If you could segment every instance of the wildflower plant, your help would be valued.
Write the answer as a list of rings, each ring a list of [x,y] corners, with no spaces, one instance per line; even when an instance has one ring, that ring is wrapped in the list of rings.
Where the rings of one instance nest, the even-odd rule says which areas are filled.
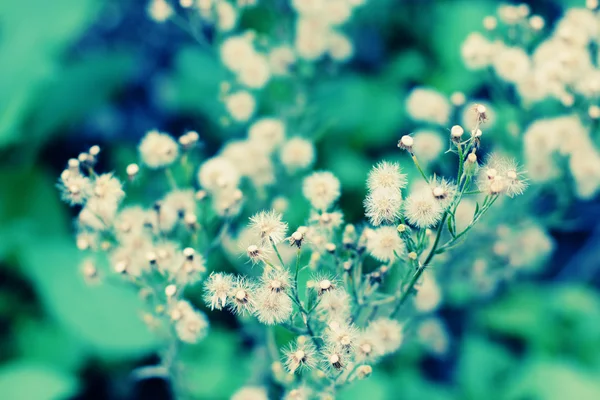
[[[80,208],[76,221],[78,247],[89,254],[83,271],[88,279],[119,275],[126,283],[138,289],[147,303],[145,322],[166,339],[161,366],[177,384],[177,356],[182,343],[195,344],[208,334],[208,317],[185,296],[186,288],[201,284],[207,309],[231,312],[246,321],[252,317],[265,326],[264,334],[269,343],[272,379],[284,389],[286,399],[303,399],[315,394],[331,394],[355,380],[369,377],[376,362],[400,349],[412,316],[433,310],[442,299],[432,268],[438,257],[459,245],[499,198],[519,196],[528,185],[518,164],[503,156],[482,156],[480,147],[489,112],[483,103],[467,108],[472,125],[452,126],[447,138],[450,148],[445,157],[456,156],[456,174],[448,178],[432,174],[422,166],[420,154],[429,154],[428,163],[437,158],[423,149],[416,135],[401,136],[397,147],[408,154],[421,180],[410,184],[399,162],[377,162],[366,179],[365,220],[347,224],[337,204],[343,192],[339,179],[329,171],[311,171],[316,156],[312,139],[299,135],[289,137],[290,131],[303,133],[316,128],[305,120],[307,89],[301,85],[295,102],[278,114],[259,115],[261,92],[272,79],[284,78],[296,82],[295,70],[322,62],[348,60],[353,45],[340,29],[362,1],[305,2],[292,0],[294,33],[277,43],[261,42],[253,31],[237,32],[238,14],[255,2],[181,2],[176,6],[165,0],[151,0],[148,12],[158,22],[172,21],[190,32],[195,39],[214,50],[232,78],[223,84],[221,98],[228,122],[243,130],[247,137],[227,142],[215,156],[200,159],[198,150],[199,134],[190,130],[177,139],[160,131],[148,131],[138,146],[140,162],[126,166],[125,179],[95,170],[100,150],[98,145],[70,160],[60,177],[59,186],[63,200]],[[414,119],[446,127],[454,118],[451,106],[433,90],[414,90],[407,101],[407,108]],[[291,227],[284,219],[289,182],[293,176],[302,176],[300,189],[310,210],[303,226]],[[240,245],[247,261],[234,275],[209,264],[213,251],[238,252]],[[143,204],[129,204],[125,193],[134,188],[154,195]],[[215,31],[216,43],[211,43],[188,22],[198,20]],[[459,206],[472,197],[476,207],[463,224],[459,217]],[[165,180],[168,189],[156,194],[155,181],[142,186],[144,175]],[[275,326],[295,335],[291,343],[278,343]],[[109,271],[99,271],[100,259],[108,261]],[[440,333],[439,326],[432,324],[428,332]],[[263,394],[260,388],[248,387],[246,391]],[[240,227],[249,214],[247,227]]]

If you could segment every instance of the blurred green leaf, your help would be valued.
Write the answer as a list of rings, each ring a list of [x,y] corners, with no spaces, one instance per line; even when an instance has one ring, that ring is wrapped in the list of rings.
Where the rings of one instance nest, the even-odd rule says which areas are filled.
[[[6,1],[0,3],[0,22],[2,26],[2,34],[0,38],[0,60],[2,60],[2,74],[0,74],[0,147],[12,142],[18,138],[18,129],[30,108],[30,101],[35,100],[34,92],[40,83],[53,76],[57,76],[59,57],[66,48],[82,31],[91,20],[96,10],[96,0],[83,0],[74,2],[70,0],[57,0],[50,2],[42,0],[31,0],[25,3]]]
[[[178,51],[173,74],[168,81],[169,96],[172,107],[194,112],[201,112],[205,115],[212,117],[214,121],[218,121],[220,115],[224,115],[223,109],[218,100],[219,86],[226,77],[226,71],[214,54],[200,49],[196,46],[191,46]]]
[[[23,361],[6,364],[0,368],[0,395],[3,399],[12,400],[46,400],[63,399],[73,394],[76,388],[76,381],[70,376],[55,370],[52,367]]]
[[[600,375],[587,373],[575,365],[559,360],[536,359],[524,366],[524,370],[517,375],[518,378],[505,397],[508,400],[532,399],[549,400],[575,399],[580,400],[595,400],[600,399]]]
[[[259,357],[255,357],[252,361],[254,368],[250,365],[250,360],[240,349],[239,337],[233,332],[213,328],[206,339],[195,346],[189,346],[184,350],[182,358],[185,368],[183,375],[184,385],[195,398],[228,398],[247,381],[252,370],[257,371],[261,370],[257,363],[264,362]]]
[[[463,339],[458,368],[458,381],[463,392],[462,398],[467,399],[491,399],[502,398],[503,385],[512,370],[514,361],[505,349],[498,345],[476,336],[468,336]]]
[[[394,143],[394,136],[404,120],[404,110],[403,93],[393,86],[383,84],[379,80],[360,78],[356,76],[350,76],[322,84],[318,89],[317,104],[321,114],[320,119],[328,123],[331,122],[338,134],[337,139],[349,140],[345,135],[342,139],[340,133],[352,135],[352,141],[362,147],[375,147]]]
[[[50,314],[70,332],[102,357],[110,359],[132,357],[153,350],[157,343],[156,338],[141,320],[140,313],[143,304],[134,291],[129,288],[114,286],[107,283],[96,286],[88,286],[80,275],[78,268],[80,257],[79,252],[69,239],[51,239],[34,243],[20,254],[21,263],[32,279],[43,302]]]
[[[37,362],[52,366],[63,371],[73,371],[77,369],[83,360],[84,354],[84,348],[80,340],[72,334],[70,334],[60,327],[47,321],[42,322],[30,320],[19,324],[15,337],[17,341],[18,352],[20,356],[30,362]]]

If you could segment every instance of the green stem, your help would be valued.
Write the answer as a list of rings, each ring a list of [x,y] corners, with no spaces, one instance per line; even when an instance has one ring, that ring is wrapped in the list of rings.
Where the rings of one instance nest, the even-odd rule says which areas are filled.
[[[411,156],[414,163],[421,175],[427,183],[429,183],[429,179],[428,178],[421,167],[417,159],[416,155],[415,155],[411,153]]]
[[[281,263],[281,267],[285,268],[285,264],[279,252],[275,243],[271,237],[269,235],[269,239],[272,246],[277,256],[280,263]],[[297,278],[297,269],[296,271],[296,280]],[[297,261],[297,265],[298,267],[298,263]],[[298,257],[299,259],[299,256]]]
[[[391,314],[394,318],[411,293],[414,286],[419,279],[426,268],[429,265],[436,253],[437,247],[438,246],[448,213],[449,212],[445,212],[438,226],[436,237],[432,247],[428,255],[423,264],[419,266],[417,270],[414,274],[406,288],[400,297],[393,310]]]

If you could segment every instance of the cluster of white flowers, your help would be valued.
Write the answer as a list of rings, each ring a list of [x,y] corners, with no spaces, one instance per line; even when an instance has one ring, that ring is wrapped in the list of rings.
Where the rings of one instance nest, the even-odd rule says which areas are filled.
[[[497,16],[490,16],[483,20],[487,35],[478,32],[470,33],[462,47],[462,54],[465,64],[473,70],[492,69],[499,80],[491,85],[497,87],[500,82],[514,87],[521,106],[528,110],[552,101],[560,105],[558,116],[554,108],[540,108],[540,112],[535,113],[537,119],[532,119],[521,110],[516,110],[523,115],[519,123],[513,123],[508,129],[511,134],[518,136],[523,125],[523,135],[525,162],[532,180],[538,182],[552,182],[562,177],[572,178],[575,194],[582,199],[590,199],[600,191],[600,153],[592,138],[595,122],[600,116],[600,107],[596,104],[600,93],[600,73],[597,50],[600,38],[600,20],[597,1],[589,1],[586,8],[575,7],[566,10],[562,17],[546,35],[544,19],[538,15],[531,15],[528,5],[504,5],[498,8]]]
[[[465,139],[463,128],[457,125],[450,130],[450,141],[458,158],[460,167],[454,182],[438,176],[426,176],[413,151],[414,142],[411,136],[403,136],[398,145],[409,152],[416,168],[423,174],[423,184],[415,183],[404,202],[401,191],[407,187],[407,180],[398,163],[383,161],[375,165],[366,179],[368,194],[365,200],[365,214],[372,226],[345,224],[343,215],[335,205],[341,194],[341,185],[335,175],[327,171],[314,172],[304,177],[302,191],[311,208],[306,224],[290,233],[282,215],[274,210],[259,212],[250,217],[248,227],[242,229],[244,252],[258,276],[242,270],[240,274],[213,273],[205,283],[205,301],[211,309],[227,309],[236,314],[252,316],[265,325],[279,325],[298,335],[276,358],[272,369],[275,379],[288,389],[288,396],[313,390],[329,391],[332,383],[339,385],[367,377],[372,371],[372,364],[382,357],[398,350],[403,340],[403,323],[396,320],[403,304],[415,293],[412,310],[418,313],[433,313],[442,301],[443,294],[433,272],[427,269],[435,256],[456,245],[501,195],[512,197],[523,192],[526,184],[515,162],[492,154],[483,166],[478,165],[477,154],[481,138],[481,126],[485,121],[485,107],[478,105],[470,108],[476,121],[471,135]],[[439,324],[423,330],[426,341],[436,351],[447,349],[447,338]],[[474,194],[482,196],[475,210],[462,222],[458,208],[462,200]],[[389,293],[382,283],[392,275],[398,278],[397,292]],[[380,266],[368,272],[364,270],[365,254]],[[290,374],[301,374],[304,382],[300,387]],[[410,317],[402,313],[401,321]],[[480,190],[471,190],[475,183]]]
[[[347,60],[352,54],[352,44],[340,30],[362,0],[292,0],[295,28],[292,40],[271,46],[251,31],[235,32],[239,12],[254,1],[238,1],[236,6],[225,1],[182,0],[177,8],[163,0],[152,0],[149,11],[156,21],[167,21],[181,8],[213,23],[221,34],[217,54],[234,78],[222,85],[222,99],[231,120],[248,125],[246,137],[228,142],[214,156],[200,160],[195,148],[200,136],[191,131],[178,138],[156,131],[148,132],[139,145],[140,162],[126,167],[127,181],[93,170],[100,150],[97,146],[69,162],[58,183],[64,200],[81,209],[78,218],[77,247],[96,257],[107,257],[111,270],[142,291],[149,307],[145,320],[153,327],[163,327],[173,339],[194,344],[207,334],[208,323],[205,315],[184,298],[184,288],[202,281],[205,305],[211,310],[227,310],[245,320],[253,318],[270,329],[276,324],[296,335],[285,347],[272,335],[268,335],[272,377],[286,389],[285,399],[304,399],[316,394],[331,395],[344,384],[370,376],[374,362],[399,350],[403,343],[405,323],[416,313],[433,313],[444,297],[431,265],[436,257],[460,244],[464,237],[500,197],[521,195],[527,185],[517,163],[504,157],[492,156],[480,167],[482,125],[494,119],[484,103],[467,106],[465,96],[458,92],[448,98],[432,89],[415,88],[408,98],[405,107],[413,120],[432,126],[413,135],[402,136],[397,145],[423,179],[409,184],[400,162],[382,161],[374,166],[366,179],[365,220],[357,224],[347,223],[337,204],[342,194],[341,181],[330,171],[310,171],[316,157],[313,142],[301,136],[285,112],[257,116],[258,94],[275,76],[287,76],[298,59],[302,63],[318,61],[327,55],[334,60]],[[302,180],[301,191],[310,209],[304,223],[291,231],[283,215],[289,204],[279,183],[298,173]],[[139,185],[149,175],[155,198],[145,205],[125,204],[125,185]],[[447,141],[450,149],[446,152],[458,158],[457,174],[449,179],[431,173],[434,162],[439,159]],[[438,352],[448,347],[443,327],[435,319],[418,335]],[[210,252],[220,248],[231,257],[237,273],[226,273],[208,264]],[[268,398],[265,387],[248,385],[236,393],[233,398]],[[84,271],[88,278],[100,276],[91,257],[86,259]],[[515,80],[522,69],[504,66],[498,74]],[[441,128],[448,126],[462,108],[463,118],[443,136]],[[238,223],[249,215],[247,227]],[[505,19],[512,20],[511,12],[505,12]]]

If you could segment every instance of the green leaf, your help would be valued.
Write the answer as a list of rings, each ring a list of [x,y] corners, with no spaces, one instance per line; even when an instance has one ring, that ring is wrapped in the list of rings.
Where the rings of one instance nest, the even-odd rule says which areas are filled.
[[[595,400],[600,399],[600,382],[597,374],[593,374],[582,369],[578,366],[559,359],[537,359],[529,362],[521,372],[506,397],[507,400],[533,399],[554,400],[572,399],[583,400]]]
[[[158,340],[149,331],[139,317],[143,305],[135,292],[128,288],[105,284],[89,287],[80,276],[79,267],[80,254],[69,239],[50,239],[45,241],[33,242],[20,255],[20,261],[33,281],[48,312],[68,331],[101,356],[110,359],[118,359],[132,357],[153,350]]]
[[[43,365],[21,361],[17,361],[9,364],[6,364],[0,368],[0,394],[3,399],[21,400],[41,400],[62,399],[72,395],[76,389],[76,382],[73,377],[57,371],[51,367]]]
[[[465,337],[462,343],[461,355],[458,368],[458,378],[463,394],[460,398],[473,399],[503,398],[501,394],[504,389],[503,385],[512,369],[513,361],[511,357],[504,348],[482,338],[474,336]],[[489,397],[491,393],[495,393],[493,397]]]

